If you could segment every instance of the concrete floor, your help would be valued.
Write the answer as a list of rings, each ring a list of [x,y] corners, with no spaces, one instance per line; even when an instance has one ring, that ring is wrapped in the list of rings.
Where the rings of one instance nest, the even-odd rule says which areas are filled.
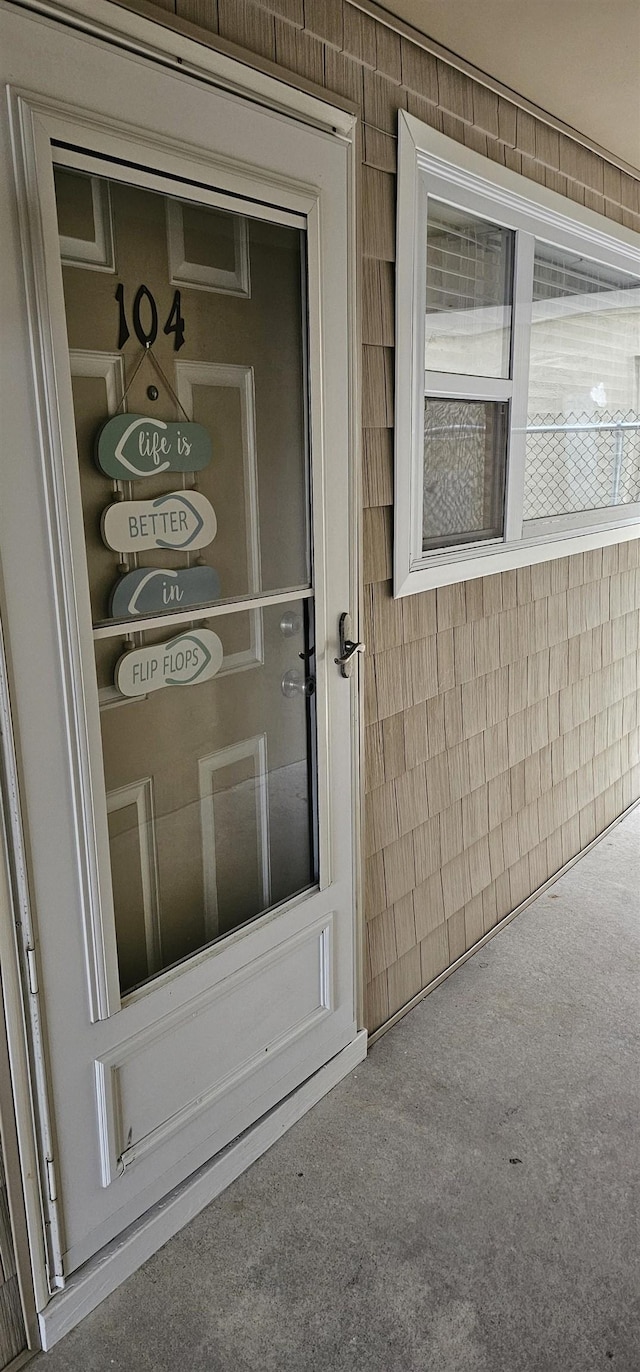
[[[36,1372],[336,1372],[595,1372],[640,1370],[640,1149],[639,1145],[640,809],[636,811],[587,857],[373,1047],[369,1059],[228,1190],[52,1351],[31,1364]]]

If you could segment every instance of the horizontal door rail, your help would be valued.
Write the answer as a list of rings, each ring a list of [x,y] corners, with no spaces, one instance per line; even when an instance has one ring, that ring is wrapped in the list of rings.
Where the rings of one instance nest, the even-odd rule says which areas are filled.
[[[121,637],[146,630],[203,621],[212,618],[313,598],[313,589],[306,587],[268,594],[247,596],[243,599],[226,602],[217,602],[212,605],[148,616],[135,616],[125,619],[113,620],[93,628],[93,639],[107,639]]]

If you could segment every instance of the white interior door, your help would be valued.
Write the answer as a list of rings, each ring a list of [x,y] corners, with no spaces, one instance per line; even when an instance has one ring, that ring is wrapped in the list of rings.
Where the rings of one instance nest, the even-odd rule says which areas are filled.
[[[6,607],[38,939],[38,965],[47,1039],[65,1275],[70,1273],[354,1038],[351,691],[335,664],[339,615],[349,607],[348,147],[339,139],[78,35],[5,9],[0,12],[12,124],[3,134],[3,301],[14,323],[6,366],[4,495],[0,517]]]

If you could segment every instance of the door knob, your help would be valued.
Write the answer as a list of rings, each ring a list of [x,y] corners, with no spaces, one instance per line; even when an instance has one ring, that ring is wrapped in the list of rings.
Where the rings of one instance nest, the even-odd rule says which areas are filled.
[[[299,695],[310,697],[315,693],[316,685],[315,678],[311,676],[306,677],[296,669],[292,668],[287,671],[282,678],[281,687],[283,695],[289,698]]]
[[[286,611],[282,616],[279,627],[281,632],[284,637],[290,637],[300,634],[302,627],[302,622],[300,616],[292,611]]]
[[[340,666],[343,677],[350,678],[353,664],[358,653],[365,653],[365,643],[353,641],[351,637],[351,616],[346,612],[340,616],[339,625],[339,638],[340,656],[334,659],[335,663]]]

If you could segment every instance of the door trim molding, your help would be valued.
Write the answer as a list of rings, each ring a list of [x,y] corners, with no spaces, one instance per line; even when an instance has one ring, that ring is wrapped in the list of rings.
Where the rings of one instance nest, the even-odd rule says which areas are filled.
[[[19,994],[12,975],[6,976],[3,961],[3,1006],[0,1010],[0,1135],[12,1239],[25,1332],[25,1341],[29,1350],[35,1350],[40,1344],[34,1292],[35,1281],[46,1288],[46,1272],[35,1270],[40,1252],[35,1253],[36,1263],[32,1265],[29,1237],[29,1224],[39,1223],[40,1219],[36,1186],[30,1185],[28,1194],[21,1161],[21,1148],[33,1158],[34,1174],[37,1174],[37,1157],[32,1119],[22,1109],[18,1118],[18,1104],[14,1091],[12,1073],[16,1071],[22,1079],[27,1065],[23,1061],[24,1044],[16,1041],[20,1036],[9,1029]],[[13,917],[10,869],[5,822],[2,814],[2,839],[0,855],[0,908],[4,938],[13,926]]]
[[[363,1060],[367,1051],[367,1032],[363,1029],[346,1047],[270,1112],[149,1212],[122,1237],[112,1243],[68,1280],[63,1291],[57,1294],[39,1316],[42,1348],[49,1350],[150,1257],[234,1181]]]
[[[10,685],[2,627],[0,623],[0,718],[3,738],[0,753],[0,966],[2,970],[2,1010],[0,1014],[0,1118],[10,1210],[14,1231],[18,1274],[30,1346],[38,1346],[36,1311],[62,1281],[62,1271],[55,1259],[60,1247],[57,1205],[48,1198],[44,1177],[45,1159],[53,1157],[53,1136],[47,1091],[44,1052],[45,1029],[36,977],[35,989],[29,977],[28,955],[36,946],[31,910],[10,696]],[[47,1246],[47,1233],[53,1237],[52,1249]],[[6,1046],[7,1062],[2,1061],[2,1046]],[[10,1081],[3,1079],[7,1067]]]
[[[193,26],[193,37],[188,37],[168,21],[176,17],[168,14],[152,19],[107,0],[8,0],[12,8],[15,3],[26,11],[82,32],[99,42],[113,44],[180,72],[252,100],[271,110],[291,115],[351,142],[357,118],[355,107],[345,100],[338,105],[301,87],[309,85],[303,77],[275,67],[257,54],[247,53],[245,61],[240,47],[230,56],[215,46],[216,34],[207,35]],[[273,67],[274,74],[264,69],[268,66]]]

